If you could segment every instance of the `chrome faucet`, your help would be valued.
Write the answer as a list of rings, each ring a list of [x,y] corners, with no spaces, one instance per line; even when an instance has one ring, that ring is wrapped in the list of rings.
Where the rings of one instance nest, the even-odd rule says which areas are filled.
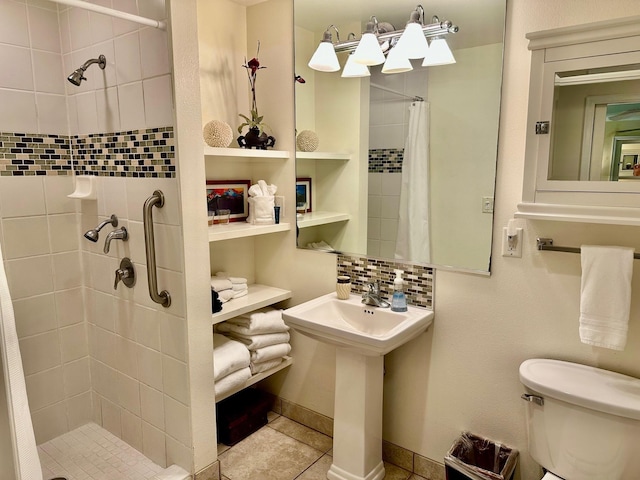
[[[128,233],[125,227],[121,227],[120,229],[114,230],[109,233],[106,238],[104,248],[104,252],[106,255],[109,251],[110,245],[111,240],[115,239],[119,239],[124,241],[128,241]]]
[[[372,306],[383,308],[390,308],[390,303],[381,297],[380,290],[380,285],[378,281],[367,284],[367,290],[362,296],[362,303]]]

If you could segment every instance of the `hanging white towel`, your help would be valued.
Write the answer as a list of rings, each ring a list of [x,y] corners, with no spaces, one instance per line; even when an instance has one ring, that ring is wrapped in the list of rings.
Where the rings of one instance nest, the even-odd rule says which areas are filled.
[[[580,324],[579,331],[581,341],[586,344],[618,350],[623,350],[626,344],[631,296],[631,285],[634,250],[630,248],[611,246],[594,246],[582,245],[581,250],[581,262],[582,268],[580,314]]]
[[[219,334],[213,333],[213,358],[214,382],[236,371],[249,366],[250,362],[250,353],[246,346],[240,342]]]

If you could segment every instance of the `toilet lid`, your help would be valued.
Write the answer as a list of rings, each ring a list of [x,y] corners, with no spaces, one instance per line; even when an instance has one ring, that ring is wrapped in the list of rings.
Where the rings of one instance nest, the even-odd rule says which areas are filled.
[[[559,477],[556,476],[550,472],[547,472],[541,480],[564,480]]]

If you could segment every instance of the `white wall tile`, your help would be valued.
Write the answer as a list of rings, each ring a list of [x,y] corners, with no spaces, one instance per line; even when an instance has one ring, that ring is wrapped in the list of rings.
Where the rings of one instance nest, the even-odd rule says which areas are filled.
[[[33,216],[31,217],[23,217],[11,218],[3,220],[4,242],[4,258],[11,259],[47,254],[50,252],[47,220],[47,216]]]
[[[189,412],[189,408],[177,401],[166,395],[164,396],[165,409],[165,419],[166,433],[187,446],[191,445],[190,423]]]
[[[117,365],[116,344],[116,335],[110,332],[94,326],[92,330],[95,338],[95,349],[93,349],[94,345],[92,343],[92,356],[101,362],[115,370]],[[115,384],[113,383],[107,385],[108,388],[113,388]]]
[[[117,358],[117,370],[132,378],[138,378],[137,357],[137,353],[138,345],[134,342],[118,335],[116,338]]]
[[[393,241],[383,241],[381,242],[380,251],[380,255],[386,258],[393,258],[395,254],[395,250],[396,244],[395,240]]]
[[[115,328],[114,313],[114,299],[110,294],[94,291],[92,297],[93,301],[90,309],[89,322],[109,331],[114,332]]]
[[[380,217],[381,213],[381,207],[382,199],[381,195],[373,195],[369,194],[368,197],[368,208],[367,213],[369,217]]]
[[[131,340],[135,340],[134,318],[136,306],[131,302],[115,298],[114,300],[115,310],[115,331],[120,335]]]
[[[188,369],[186,364],[168,356],[163,356],[163,382],[164,392],[185,405],[189,405],[190,401],[189,392],[189,386],[188,377],[189,379]]]
[[[70,362],[87,356],[89,352],[85,323],[80,323],[72,326],[61,328],[59,332],[60,340],[62,362]]]
[[[117,36],[138,30],[139,24],[129,21],[117,18],[113,18],[113,23],[114,35]],[[112,4],[114,9],[131,14],[138,15],[138,11],[137,2],[133,2],[129,0],[113,0]]]
[[[70,40],[71,50],[73,51],[85,48],[91,45],[92,41],[91,25],[89,19],[89,13],[87,10],[78,8],[72,8],[69,12]],[[82,64],[81,62],[78,66]]]
[[[85,316],[83,294],[83,288],[77,288],[73,289],[65,290],[55,292],[55,306],[58,326],[67,326],[82,322],[85,320]]]
[[[57,332],[53,331],[20,340],[20,347],[24,371],[25,375],[29,375],[53,368],[61,364],[60,346]]]
[[[49,9],[44,9],[29,5],[28,7],[29,27],[32,49],[43,50],[59,53],[61,52],[58,18],[57,12]]]
[[[170,75],[163,75],[163,76],[143,81],[145,113],[145,124],[147,128],[160,127],[174,124],[173,106],[172,97],[172,88]]]
[[[380,218],[375,218],[369,217],[367,224],[367,238],[370,240],[380,240]]]
[[[172,465],[174,464],[180,466],[190,472],[193,463],[191,449],[182,444],[171,437],[167,435],[166,440],[167,464]]]
[[[119,372],[118,377],[118,386],[117,384],[119,405],[130,412],[140,417],[140,399],[139,382]]]
[[[27,48],[0,44],[0,56],[5,67],[0,70],[0,88],[9,88],[23,90],[33,90],[33,73],[30,50]]]
[[[45,199],[43,181],[41,177],[26,177],[22,178],[10,177],[0,177],[0,201],[2,204],[2,210],[3,218],[28,216],[35,215],[42,215],[46,214]]]
[[[162,352],[184,362],[187,362],[187,332],[186,319],[167,314],[162,314],[161,319],[161,336]]]
[[[402,173],[397,173],[386,173],[382,174],[382,195],[400,195],[401,191],[402,177]]]
[[[116,87],[97,90],[96,93],[98,128],[98,132],[116,132],[121,130],[120,125],[120,116],[118,100],[118,91]]]
[[[165,439],[165,435],[162,431],[143,421],[142,425],[143,439],[143,451],[144,455],[155,463],[163,467],[166,467]]]
[[[118,37],[114,40],[115,56],[115,61],[117,80],[119,85],[139,81],[142,79],[142,73],[140,53],[140,45],[138,31]]]
[[[160,352],[161,347],[160,338],[160,318],[162,314],[158,314],[157,310],[145,307],[135,304],[134,326],[136,334],[136,341],[140,344]]]
[[[68,429],[71,430],[88,423],[92,418],[92,399],[90,391],[80,395],[69,398],[65,401],[66,405],[68,422]]]
[[[63,70],[62,56],[57,53],[33,50],[32,52],[33,58],[33,65],[35,81],[35,91],[43,93],[53,93],[62,95],[65,94],[65,87],[64,83],[67,76]]]
[[[7,270],[7,275],[12,300],[53,292],[53,274],[51,258],[47,255],[46,256],[30,257],[13,260],[7,260],[5,266]]]
[[[377,240],[368,239],[367,244],[367,255],[370,256],[380,256],[380,242],[381,241]]]
[[[144,100],[143,96],[142,81],[125,85],[118,86],[118,96],[120,116],[120,121],[121,129],[125,131],[130,130],[145,128],[145,123]]]
[[[399,210],[400,196],[393,196],[389,195],[383,197],[381,212],[382,218],[393,219],[397,219]]]
[[[27,15],[26,5],[17,3],[10,0],[0,0],[0,43],[29,47],[29,41]]]
[[[63,377],[62,367],[57,367],[46,371],[31,375],[27,375],[25,379],[30,410],[35,411],[64,400]]]
[[[113,214],[117,215],[119,222],[118,228],[123,225],[127,225],[128,211],[128,206],[126,186],[126,179],[122,178],[108,178],[106,177],[101,179],[101,191],[99,197],[99,212],[104,218],[108,218]],[[110,225],[104,230],[105,234],[113,228]]]
[[[30,5],[50,10],[55,11],[57,12],[58,8],[58,4],[52,1],[46,0],[26,0],[27,5]]]
[[[170,73],[169,53],[167,39],[167,32],[156,28],[148,27],[140,30],[140,48],[141,58],[142,76],[146,79]]]
[[[82,286],[82,270],[80,253],[77,251],[72,252],[66,252],[52,255],[54,278],[54,283],[56,290],[64,290]]]
[[[398,226],[398,219],[381,219],[381,240],[386,241],[395,242],[397,234]]]
[[[380,195],[382,192],[382,173],[377,173],[368,173],[368,193],[371,195]]]
[[[36,133],[38,129],[35,96],[34,92],[25,92],[0,89],[0,104],[3,108],[3,115],[0,116],[0,131],[9,132],[15,132]]]
[[[114,278],[111,277],[119,266],[119,262],[116,258],[102,255],[91,255],[89,266],[91,274],[91,281],[94,289],[111,295],[113,291],[113,284]],[[105,236],[103,235],[100,241],[103,244]]]
[[[51,253],[57,253],[78,250],[80,240],[77,226],[78,218],[78,214],[72,213],[71,214],[53,215],[48,215]]]
[[[74,191],[74,179],[72,175],[56,176],[47,175],[44,181],[44,187],[46,203],[46,210],[48,214],[76,213],[77,200],[71,199],[66,196]]]
[[[64,401],[59,403],[49,406],[37,411],[32,412],[32,421],[35,435],[36,443],[40,444],[66,433],[68,428],[66,407]]]
[[[113,37],[112,17],[102,14],[94,12],[89,12],[91,26],[92,42],[93,44],[98,43]],[[111,0],[93,0],[92,3],[106,7],[111,8]]]
[[[153,388],[161,391],[163,387],[162,360],[162,355],[158,352],[140,345],[138,347],[138,377],[140,381]]]
[[[89,92],[76,95],[79,130],[80,135],[98,131],[98,123],[97,112],[96,95],[94,91]]]
[[[58,13],[59,15],[60,43],[61,53],[66,54],[71,51],[70,34],[69,15],[70,9],[66,9]]]
[[[63,379],[65,395],[69,397],[84,393],[91,389],[90,366],[90,362],[88,357],[83,358],[63,365]]]
[[[176,226],[159,224],[155,226],[155,236],[156,258],[158,267],[173,270],[179,272],[183,272],[183,252],[182,231],[180,227]]]
[[[37,93],[36,97],[38,120],[38,131],[53,134],[64,135],[68,134],[68,118],[66,108],[66,99],[64,95],[57,95]]]
[[[154,208],[153,216],[154,218],[154,224],[161,224],[180,225],[180,199],[178,193],[178,183],[176,179],[160,179],[147,178],[143,179],[126,179],[128,204],[129,206],[128,218],[135,221],[142,222],[142,208],[146,200],[152,195],[155,190],[161,190],[165,198],[165,205],[161,208]]]
[[[121,411],[122,439],[129,445],[141,452],[143,448],[142,433],[142,421],[138,416],[134,415],[126,410]]]
[[[165,9],[165,0],[138,0],[140,15],[157,20],[162,20],[168,18]]]
[[[54,294],[46,294],[13,301],[13,306],[17,332],[19,338],[38,334],[53,330],[57,327],[55,312]]]
[[[161,392],[142,384],[140,386],[141,408],[141,413],[142,419],[156,427],[163,430],[165,426],[164,415],[164,397],[162,392]]]
[[[96,88],[104,88],[117,86],[116,62],[113,38],[97,44],[93,48],[95,58],[99,58],[99,55],[105,55],[106,63],[105,69],[99,72],[99,82],[96,86]]]
[[[121,408],[116,404],[108,400],[103,399],[101,403],[102,411],[103,427],[116,436],[120,438],[122,434],[121,427]]]
[[[79,135],[79,125],[78,120],[77,105],[76,96],[68,96],[68,94],[66,98],[67,104],[68,126],[69,130],[69,135]]]

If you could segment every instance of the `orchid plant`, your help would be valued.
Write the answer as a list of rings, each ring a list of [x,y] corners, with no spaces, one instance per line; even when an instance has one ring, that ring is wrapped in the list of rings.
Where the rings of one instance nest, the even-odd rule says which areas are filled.
[[[238,133],[242,133],[243,128],[248,126],[250,130],[251,128],[259,128],[259,135],[263,134],[264,127],[270,128],[267,124],[263,123],[263,116],[259,116],[256,99],[256,92],[255,88],[257,76],[257,71],[267,67],[261,66],[258,59],[260,47],[260,42],[258,40],[256,56],[247,62],[246,57],[245,58],[245,62],[242,66],[247,70],[247,73],[252,95],[252,101],[250,113],[250,117],[243,114],[238,115],[245,120],[242,124],[238,126]]]

